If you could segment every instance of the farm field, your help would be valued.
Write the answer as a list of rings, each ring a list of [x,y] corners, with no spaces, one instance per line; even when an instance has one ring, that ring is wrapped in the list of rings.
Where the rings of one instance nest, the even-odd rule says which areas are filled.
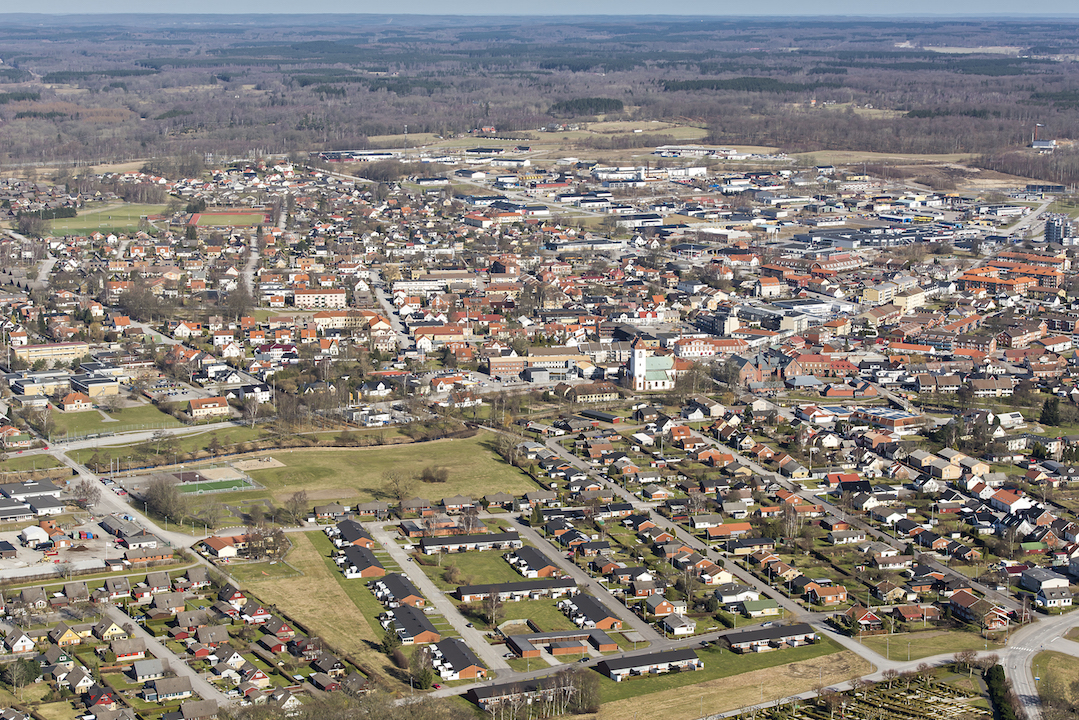
[[[810,690],[819,683],[833,684],[873,671],[871,664],[826,639],[814,645],[755,655],[739,655],[724,649],[702,649],[697,652],[706,665],[701,671],[635,678],[619,683],[603,678],[600,684],[603,703],[596,720],[615,720],[636,715],[655,720],[688,720],[699,717],[703,706],[705,714],[724,712],[759,703],[762,693],[766,702]]]
[[[145,216],[159,214],[165,211],[166,205],[146,204],[131,204],[122,203],[103,206],[94,206],[85,210],[81,210],[75,218],[62,218],[50,221],[51,230],[55,234],[78,235],[99,232],[104,234],[132,232],[139,229],[140,219]]]
[[[368,447],[352,449],[274,451],[270,454],[285,467],[252,471],[250,476],[279,501],[299,490],[305,490],[311,500],[349,499],[361,502],[385,498],[383,474],[392,470],[413,478],[429,466],[449,468],[448,482],[431,484],[413,483],[412,494],[436,499],[457,494],[466,494],[476,497],[500,490],[517,495],[537,488],[531,479],[499,458],[489,446],[493,438],[491,433],[481,433],[471,438],[434,441],[417,445]]]
[[[952,653],[968,649],[981,651],[986,649],[986,640],[973,633],[950,631],[928,631],[914,633],[893,635],[886,641],[883,635],[861,638],[862,644],[886,658],[889,651],[892,659],[906,659],[908,640],[910,644],[910,659],[914,660],[944,653]],[[991,651],[1002,646],[989,640],[987,649]]]
[[[261,562],[230,565],[225,568],[232,577],[241,582],[261,582],[296,576],[296,571],[288,565],[282,562],[268,562]]]

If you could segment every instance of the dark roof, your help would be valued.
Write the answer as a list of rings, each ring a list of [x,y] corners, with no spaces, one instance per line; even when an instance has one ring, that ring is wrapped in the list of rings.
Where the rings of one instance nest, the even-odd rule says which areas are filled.
[[[475,543],[482,544],[486,543],[490,544],[520,541],[519,533],[513,531],[501,533],[488,533],[422,538],[420,542],[421,547],[428,547],[449,546]]]
[[[815,634],[814,629],[809,624],[799,623],[788,626],[778,626],[744,631],[727,635],[725,639],[732,645],[754,642],[762,642],[780,639],[792,636]]]
[[[411,597],[422,597],[422,595],[412,582],[403,574],[396,573],[387,575],[374,582],[384,586],[394,600],[402,600]]]
[[[589,620],[597,623],[608,618],[617,618],[617,616],[598,600],[590,595],[581,594],[573,598],[573,603],[576,607],[579,613]]]
[[[602,661],[597,664],[597,669],[604,672],[629,669],[667,662],[680,662],[699,658],[693,649],[676,649],[671,650],[611,659]]]
[[[345,549],[344,554],[348,562],[352,565],[362,570],[371,567],[384,568],[383,566],[369,549],[358,546],[350,546]]]
[[[368,540],[373,542],[371,535],[357,522],[351,519],[347,519],[337,523],[337,529],[340,531],[341,537],[347,543],[352,544],[361,539]]]
[[[393,610],[394,626],[406,637],[415,637],[425,632],[439,633],[422,612],[410,606],[404,605]]]
[[[435,645],[442,654],[443,661],[458,672],[469,667],[485,667],[472,650],[460,638],[449,638],[439,642]]]
[[[515,550],[513,554],[530,568],[534,570],[539,570],[548,567],[557,567],[555,563],[549,559],[541,552],[535,548],[530,546],[525,546]]]

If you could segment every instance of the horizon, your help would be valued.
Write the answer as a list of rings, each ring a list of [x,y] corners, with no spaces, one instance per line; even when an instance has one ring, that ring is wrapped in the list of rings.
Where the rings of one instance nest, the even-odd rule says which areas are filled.
[[[400,16],[441,18],[460,17],[520,18],[676,18],[777,20],[787,18],[811,18],[823,20],[889,19],[907,22],[980,19],[996,21],[1063,18],[1079,19],[1074,3],[1061,0],[1049,0],[1032,10],[1017,12],[1013,3],[1002,0],[952,0],[942,3],[931,0],[912,0],[901,13],[892,5],[881,4],[881,11],[876,11],[855,0],[826,0],[822,4],[809,5],[791,0],[778,0],[772,7],[775,11],[762,14],[754,7],[754,12],[742,12],[737,4],[721,5],[703,0],[684,0],[675,12],[656,13],[654,4],[640,0],[600,0],[588,6],[588,12],[582,12],[578,3],[557,0],[542,6],[550,11],[539,11],[533,3],[515,2],[507,3],[488,0],[465,0],[448,13],[445,5],[429,0],[406,0],[394,14],[362,9],[343,11],[338,3],[328,0],[311,0],[302,12],[296,12],[294,5],[283,0],[240,0],[230,3],[227,10],[222,10],[220,3],[209,0],[191,0],[188,12],[176,12],[174,5],[163,0],[45,0],[35,12],[0,11],[2,18],[38,18],[127,17],[193,18],[198,16],[235,17],[370,17],[391,18]]]

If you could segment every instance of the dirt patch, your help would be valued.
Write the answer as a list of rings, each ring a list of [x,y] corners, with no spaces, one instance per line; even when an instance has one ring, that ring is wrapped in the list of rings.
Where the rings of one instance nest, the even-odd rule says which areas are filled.
[[[702,707],[705,715],[729,711],[760,703],[763,689],[763,701],[769,701],[812,690],[819,683],[831,685],[872,672],[874,668],[871,664],[848,650],[805,661],[759,670],[705,682],[688,687],[676,688],[605,704],[597,715],[597,720],[617,720],[637,716],[658,720],[688,720],[701,717]]]
[[[231,463],[232,467],[238,470],[246,472],[248,471],[277,468],[286,466],[282,462],[270,456],[241,460]]]

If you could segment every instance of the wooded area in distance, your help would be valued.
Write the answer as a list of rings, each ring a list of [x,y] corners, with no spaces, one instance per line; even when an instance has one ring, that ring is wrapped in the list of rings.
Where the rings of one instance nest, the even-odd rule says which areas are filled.
[[[83,16],[42,18],[9,15],[0,32],[0,164],[106,162],[197,153],[225,156],[415,145],[417,133],[445,137],[489,127],[502,136],[536,137],[541,129],[561,129],[562,123],[604,118],[687,122],[709,130],[705,141],[716,144],[777,146],[788,152],[851,150],[912,154],[976,153],[982,167],[1061,182],[1079,180],[1079,156],[1066,141],[1052,156],[1017,151],[1030,143],[1036,123],[1042,139],[1079,138],[1079,48],[1076,21],[1039,20],[939,21],[673,18],[531,19],[394,16]],[[581,148],[616,149],[676,140],[659,133],[629,137],[578,139]]]

